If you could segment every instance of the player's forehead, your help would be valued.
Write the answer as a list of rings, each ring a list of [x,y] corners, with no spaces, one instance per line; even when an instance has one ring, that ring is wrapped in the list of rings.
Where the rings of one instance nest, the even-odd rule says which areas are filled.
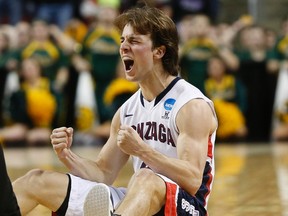
[[[134,27],[129,24],[126,24],[123,29],[122,33],[121,38],[129,38],[146,39],[150,39],[150,34],[143,34],[138,32]]]

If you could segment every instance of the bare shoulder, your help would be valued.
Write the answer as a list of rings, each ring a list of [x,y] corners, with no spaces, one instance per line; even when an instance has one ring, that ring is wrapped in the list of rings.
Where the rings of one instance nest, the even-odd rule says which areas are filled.
[[[217,122],[215,112],[213,106],[203,99],[198,98],[200,99],[195,99],[191,100],[182,107],[177,115],[177,119],[176,119],[178,128],[182,126],[181,125],[187,126],[191,128],[202,126],[202,127],[206,127],[208,128],[211,134],[215,130],[217,126]]]
[[[188,114],[193,115],[205,114],[209,116],[214,115],[213,111],[214,113],[213,109],[209,103],[203,99],[198,98],[200,99],[195,99],[191,100],[184,105],[180,110],[180,113]]]

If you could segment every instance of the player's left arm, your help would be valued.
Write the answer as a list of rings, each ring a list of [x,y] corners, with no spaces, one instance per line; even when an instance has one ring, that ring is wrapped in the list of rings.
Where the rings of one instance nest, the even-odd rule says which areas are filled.
[[[215,115],[210,107],[207,102],[202,99],[197,99],[189,101],[185,106],[183,106],[180,110],[176,118],[176,122],[179,132],[177,143],[177,150],[178,158],[180,159],[179,164],[180,168],[177,173],[177,177],[171,179],[177,182],[180,186],[191,194],[195,194],[198,190],[201,184],[204,170],[206,162],[208,151],[208,143],[209,137],[216,129],[217,125],[217,121]]]

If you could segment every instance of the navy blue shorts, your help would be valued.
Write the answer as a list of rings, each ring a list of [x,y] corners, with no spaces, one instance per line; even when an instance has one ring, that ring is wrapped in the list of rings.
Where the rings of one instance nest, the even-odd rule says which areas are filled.
[[[167,178],[161,175],[158,175],[165,181],[166,185],[166,202],[164,208],[156,215],[158,216],[162,215],[169,216],[206,216],[208,215],[206,210],[204,206],[198,200],[196,197],[191,195],[179,187],[178,185]]]

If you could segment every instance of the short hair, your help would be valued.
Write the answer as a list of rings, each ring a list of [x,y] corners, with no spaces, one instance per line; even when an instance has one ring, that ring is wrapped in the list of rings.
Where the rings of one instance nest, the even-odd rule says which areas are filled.
[[[115,23],[116,27],[122,32],[126,24],[128,24],[132,26],[134,30],[141,34],[146,35],[150,34],[152,42],[154,48],[162,46],[165,46],[166,51],[162,59],[163,67],[168,73],[172,75],[177,76],[179,72],[179,60],[178,49],[179,39],[177,29],[175,24],[169,16],[159,9],[145,5],[146,6],[140,7],[136,7],[129,10],[121,14],[116,18]]]

